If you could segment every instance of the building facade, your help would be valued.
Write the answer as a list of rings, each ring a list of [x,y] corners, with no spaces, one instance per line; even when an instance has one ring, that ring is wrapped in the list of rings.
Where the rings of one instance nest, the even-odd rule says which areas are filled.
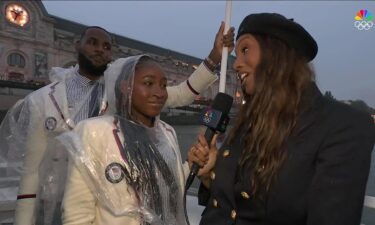
[[[78,40],[80,33],[85,29],[85,25],[70,21],[48,14],[48,13],[40,0],[26,1],[0,1],[0,7],[1,11],[0,18],[0,80],[22,83],[37,84],[46,84],[49,82],[48,73],[52,67],[69,67],[76,64],[76,59],[74,47],[74,43]],[[194,57],[118,35],[113,34],[114,42],[114,58],[123,57],[145,53],[150,55],[160,63],[166,71],[170,85],[178,84],[184,80],[194,71],[195,67],[201,63],[202,59]],[[229,69],[227,73],[227,93],[233,96],[240,96],[237,90],[237,81],[233,75],[234,71]],[[218,91],[218,81],[212,86],[206,92],[197,97],[197,101],[207,101],[213,99]],[[231,59],[228,64],[228,68],[232,68]]]

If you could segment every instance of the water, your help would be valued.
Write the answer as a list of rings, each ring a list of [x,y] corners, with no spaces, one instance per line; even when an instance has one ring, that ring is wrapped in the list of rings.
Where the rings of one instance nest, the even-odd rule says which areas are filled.
[[[191,125],[176,125],[174,126],[173,126],[177,134],[177,136],[181,152],[182,159],[183,163],[187,158],[187,153],[192,145],[192,144],[196,142],[198,133],[203,133],[205,130],[205,128],[201,126]],[[191,186],[189,190],[189,194],[191,194],[196,195],[198,190],[199,184],[199,182],[197,178],[196,178]]]
[[[174,127],[176,131],[181,151],[182,159],[185,160],[187,156],[187,152],[190,148],[193,143],[196,142],[196,137],[199,132],[204,132],[204,128],[200,126],[192,125],[176,125],[172,127]],[[191,225],[198,224],[199,218],[203,208],[198,205],[196,200],[192,196],[187,204],[188,208],[189,218],[191,218]],[[375,197],[375,152],[372,155],[372,160],[369,178],[368,181],[366,195],[373,196]],[[375,225],[375,209],[364,207],[363,211],[362,220],[362,225]],[[189,193],[196,193],[197,188],[199,187],[199,183],[196,178],[191,188],[193,191]]]
[[[182,159],[184,162],[187,158],[187,153],[192,145],[196,140],[198,133],[202,133],[206,130],[204,127],[193,125],[175,125],[174,128],[176,132],[181,152]],[[196,196],[199,185],[198,179],[196,178],[193,183],[189,190],[190,196],[187,196],[186,203],[187,210],[189,218],[190,225],[198,225],[200,220],[202,211],[203,211],[204,207],[198,205],[198,201]]]

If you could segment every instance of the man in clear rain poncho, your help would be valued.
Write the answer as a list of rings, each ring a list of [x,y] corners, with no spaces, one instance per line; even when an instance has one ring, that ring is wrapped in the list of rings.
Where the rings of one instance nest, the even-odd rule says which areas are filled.
[[[67,131],[72,130],[79,121],[106,113],[113,114],[113,109],[107,107],[107,100],[104,88],[104,80],[102,74],[97,73],[97,69],[105,68],[111,57],[111,37],[107,31],[99,27],[89,27],[83,33],[76,46],[78,54],[78,67],[59,71],[57,78],[50,84],[30,94],[18,102],[9,110],[0,127],[0,164],[7,169],[3,181],[0,185],[0,200],[14,200],[19,185],[14,225],[35,224],[42,225],[59,224],[61,216],[60,204],[64,191],[68,159],[66,151],[56,142],[55,137]],[[203,91],[217,79],[206,59],[187,80],[176,86],[166,88],[169,94],[165,107],[173,107],[190,104],[198,93]],[[233,28],[226,36],[222,35],[223,24],[215,38],[215,43],[208,58],[216,62],[220,62],[222,46],[224,45],[233,47]],[[88,64],[90,71],[95,71],[97,76],[92,77],[90,73],[81,73],[83,69],[88,69]]]
[[[167,82],[166,77],[160,66],[148,56],[142,55],[117,60],[111,64],[105,73],[109,106],[115,106],[116,112],[114,116],[104,116],[86,120],[78,124],[73,132],[66,133],[58,137],[59,141],[65,145],[71,157],[63,205],[63,224],[129,224],[157,224],[180,225],[185,224],[183,205],[183,195],[185,176],[189,171],[187,163],[183,166],[175,132],[173,128],[158,118],[167,98],[166,86]]]

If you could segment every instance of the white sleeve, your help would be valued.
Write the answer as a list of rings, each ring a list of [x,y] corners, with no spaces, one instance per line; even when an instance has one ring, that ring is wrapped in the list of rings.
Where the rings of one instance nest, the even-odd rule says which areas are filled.
[[[208,70],[204,64],[205,63],[201,63],[199,67],[193,72],[187,80],[175,86],[167,87],[168,94],[168,98],[165,107],[176,107],[188,105],[194,101],[195,97],[208,88],[211,84],[217,80],[217,75],[213,74],[210,70]]]
[[[66,185],[62,209],[63,207],[62,215],[63,225],[86,225],[92,224],[95,219],[95,211],[96,199],[87,185],[85,181],[77,168],[72,160],[70,160],[69,165],[68,177]]]
[[[62,215],[62,220],[64,225],[88,225],[93,223],[95,219],[95,213],[96,199],[86,182],[86,179],[84,179],[77,167],[72,158],[70,156],[69,161],[68,173],[62,207],[63,208]],[[78,133],[80,134],[79,129],[81,128],[80,124],[76,127]]]
[[[19,146],[22,151],[25,151],[25,157],[23,163],[23,167],[18,194],[18,199],[16,203],[15,214],[15,225],[34,224],[35,218],[35,214],[36,200],[39,196],[36,196],[38,188],[39,178],[38,171],[39,173],[39,166],[45,152],[47,143],[47,138],[44,127],[44,123],[37,105],[29,99],[26,99],[25,107],[28,108],[28,114],[26,115],[30,120],[25,128],[27,135],[25,135],[25,139],[23,145]]]

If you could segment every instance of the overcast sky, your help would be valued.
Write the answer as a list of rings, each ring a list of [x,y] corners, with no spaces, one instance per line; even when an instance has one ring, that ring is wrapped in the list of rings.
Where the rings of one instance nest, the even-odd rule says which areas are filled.
[[[361,31],[354,27],[354,17],[359,9],[366,9],[374,15],[375,11],[375,1],[365,1],[232,1],[232,20],[231,25],[237,29],[243,18],[250,13],[267,12],[277,12],[294,19],[308,30],[319,44],[319,53],[313,62],[316,72],[316,77],[318,85],[323,92],[330,90],[337,99],[344,100],[352,100],[361,99],[374,108],[375,104],[375,25],[369,30]],[[224,19],[226,1],[43,1],[48,13],[60,17],[87,25],[99,25],[114,33],[201,58],[206,57],[210,50],[220,22]]]

